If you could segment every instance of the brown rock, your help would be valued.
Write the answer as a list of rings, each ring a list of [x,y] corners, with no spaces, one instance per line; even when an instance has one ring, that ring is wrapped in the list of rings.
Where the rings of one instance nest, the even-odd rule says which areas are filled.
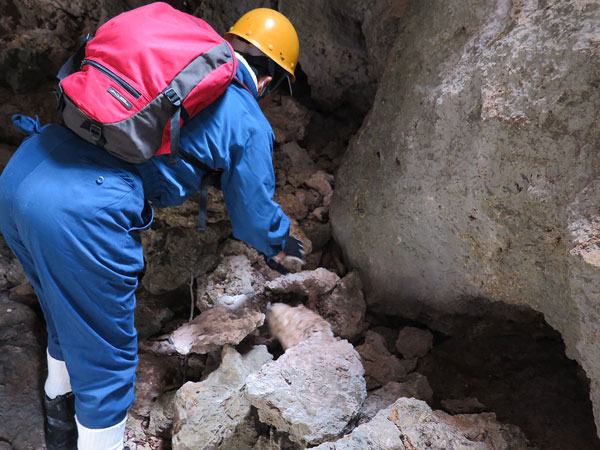
[[[430,331],[412,327],[404,327],[400,332],[396,342],[396,350],[403,355],[403,357],[408,359],[425,356],[431,349],[433,345],[433,336]]]
[[[142,417],[148,417],[152,408],[153,403],[163,394],[165,387],[173,383],[177,373],[175,369],[178,365],[176,360],[169,364],[165,358],[147,354],[139,354],[139,363],[136,371],[135,400],[131,407],[131,411]]]
[[[279,101],[271,101],[264,110],[265,115],[269,121],[274,131],[277,143],[282,144],[291,141],[298,141],[304,138],[305,129],[310,120],[311,112],[294,98],[289,96],[282,96]]]
[[[318,302],[317,307],[321,315],[330,323],[335,334],[345,339],[352,340],[356,338],[363,330],[365,325],[364,322],[366,310],[366,304],[362,290],[362,285],[359,276],[357,272],[351,272],[338,282],[332,293],[321,298]]]
[[[333,176],[321,170],[319,170],[309,178],[306,182],[307,186],[311,187],[320,193],[322,197],[326,197],[330,195],[333,191],[332,186],[333,180]]]
[[[366,335],[365,343],[355,348],[360,355],[365,371],[365,377],[368,390],[380,387],[392,381],[401,381],[405,379],[407,374],[406,369],[402,363],[396,356],[389,353],[386,348],[384,338],[380,335],[372,331],[368,331]]]

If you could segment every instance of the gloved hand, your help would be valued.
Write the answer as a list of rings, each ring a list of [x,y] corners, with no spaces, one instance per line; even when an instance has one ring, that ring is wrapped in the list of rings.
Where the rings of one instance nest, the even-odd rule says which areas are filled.
[[[266,255],[264,257],[265,261],[270,268],[277,271],[283,275],[285,275],[291,272],[291,271],[284,266],[273,258],[267,258]]]
[[[294,262],[300,263],[301,265],[305,264],[305,254],[303,245],[300,240],[293,236],[288,236],[282,252],[272,258],[264,258],[269,267],[284,275],[291,272],[284,264]]]
[[[305,254],[303,245],[301,241],[297,238],[293,236],[288,236],[285,243],[283,251],[284,255],[284,260],[288,258],[292,260],[297,261],[301,264],[305,264]]]

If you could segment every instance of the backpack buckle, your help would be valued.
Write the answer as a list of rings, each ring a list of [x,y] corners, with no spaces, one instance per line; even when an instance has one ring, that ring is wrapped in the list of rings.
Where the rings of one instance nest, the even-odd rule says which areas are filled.
[[[102,128],[98,125],[92,123],[89,127],[89,131],[92,138],[97,142],[101,141],[102,135]]]
[[[181,99],[179,95],[177,94],[173,88],[168,88],[168,89],[164,91],[164,93],[167,97],[170,102],[175,106],[180,106],[181,104]]]

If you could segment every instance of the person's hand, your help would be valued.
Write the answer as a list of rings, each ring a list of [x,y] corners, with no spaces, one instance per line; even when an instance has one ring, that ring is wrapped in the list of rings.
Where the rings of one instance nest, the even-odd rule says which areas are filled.
[[[297,262],[304,266],[305,263],[305,254],[303,245],[301,241],[297,238],[293,236],[288,236],[283,251],[283,257],[284,263],[286,259]]]
[[[291,272],[289,268],[286,265],[298,264],[303,265],[305,264],[305,254],[302,242],[294,236],[289,236],[286,241],[283,251],[274,257],[266,260],[268,266],[284,275]]]

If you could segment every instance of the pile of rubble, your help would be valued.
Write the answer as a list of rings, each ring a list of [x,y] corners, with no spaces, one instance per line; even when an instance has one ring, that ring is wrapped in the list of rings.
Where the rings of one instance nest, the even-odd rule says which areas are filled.
[[[342,278],[323,268],[280,276],[264,282],[267,268],[255,269],[246,255],[224,257],[222,264],[199,284],[197,301],[203,313],[165,335],[142,342],[138,388],[142,392],[130,411],[128,442],[131,448],[157,448],[160,444],[147,435],[171,439],[173,450],[194,449],[266,450],[315,448],[322,449],[495,449],[528,449],[527,439],[517,427],[499,423],[493,413],[449,415],[445,412],[432,410],[427,404],[433,393],[425,376],[415,371],[419,359],[427,354],[433,345],[433,335],[427,330],[406,326],[394,334],[392,347],[387,338],[373,330],[364,330],[366,307],[357,275],[353,271]],[[167,385],[170,375],[165,372],[164,357],[183,358],[199,381],[189,381],[177,388]],[[261,286],[249,296],[249,287]],[[227,274],[227,280],[219,279],[216,274]]]

